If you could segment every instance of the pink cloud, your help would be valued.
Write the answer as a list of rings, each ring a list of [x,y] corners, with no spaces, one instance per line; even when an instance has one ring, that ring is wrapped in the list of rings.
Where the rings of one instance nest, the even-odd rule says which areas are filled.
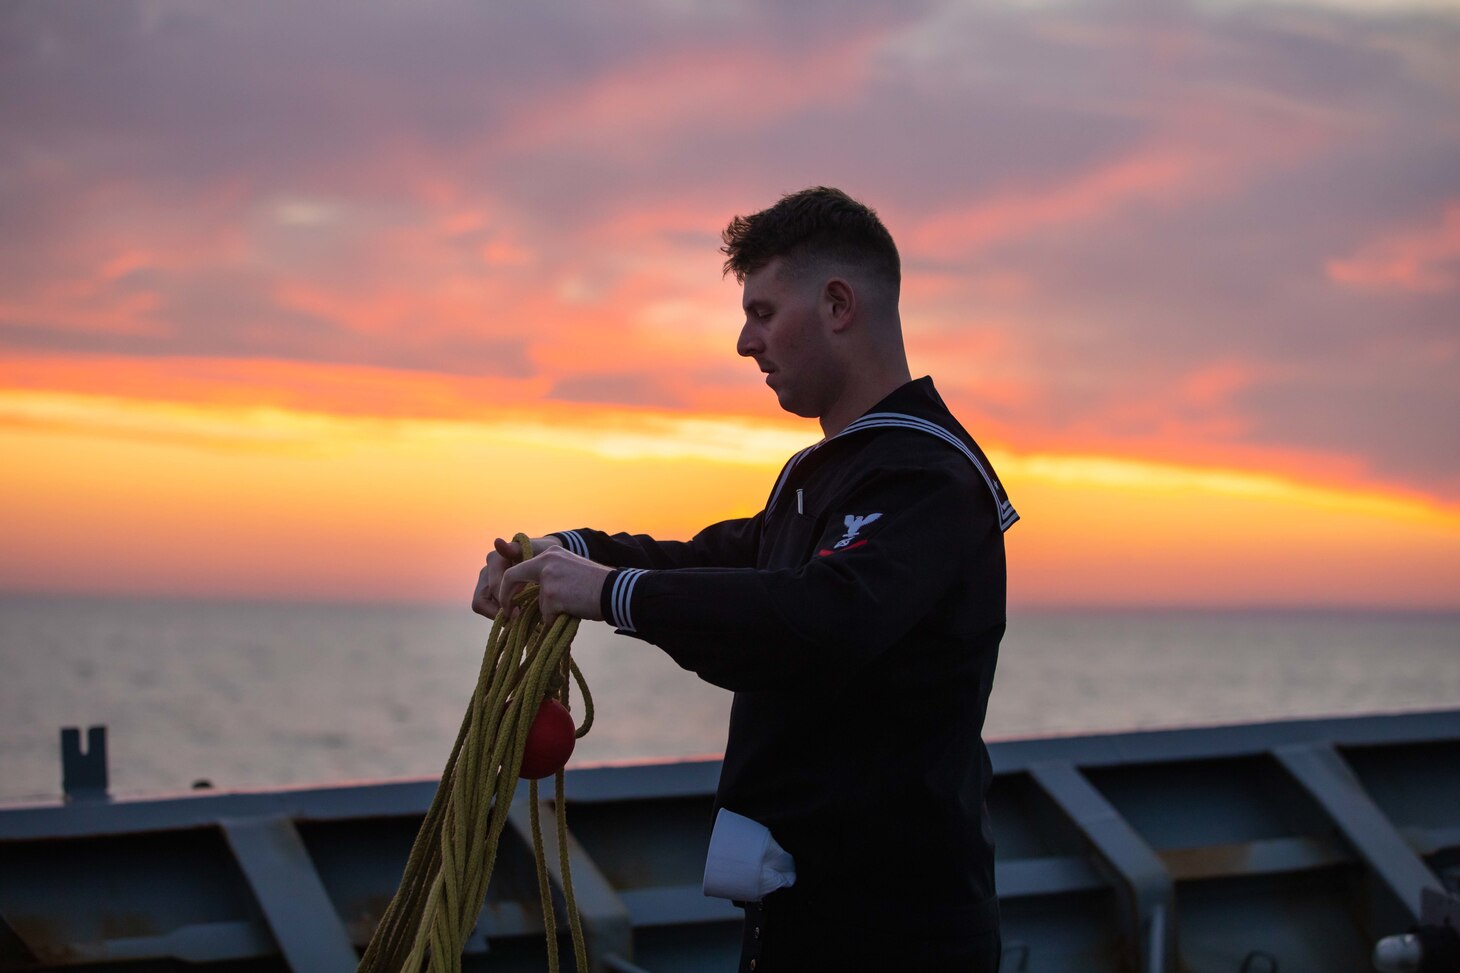
[[[1364,291],[1433,294],[1449,293],[1460,280],[1460,201],[1451,201],[1446,206],[1438,225],[1411,226],[1387,234],[1365,245],[1349,257],[1329,260],[1324,267],[1329,279],[1342,286]]]
[[[967,252],[994,242],[1026,235],[1052,226],[1084,221],[1106,214],[1130,202],[1169,197],[1179,189],[1196,185],[1200,167],[1192,156],[1170,146],[1147,146],[1111,163],[1078,175],[1062,184],[1038,189],[1018,189],[1006,191],[967,207],[928,220],[913,231],[910,248],[923,252]]]
[[[711,49],[686,46],[637,60],[571,86],[526,99],[494,141],[495,151],[537,153],[550,146],[576,145],[633,157],[648,157],[660,138],[681,136],[686,127],[700,127],[708,121],[760,129],[775,119],[810,106],[821,108],[851,99],[864,83],[869,51],[885,37],[876,29],[858,36],[836,36],[834,46],[789,57],[775,49],[748,49],[742,45]]]
[[[966,205],[953,207],[917,225],[907,240],[910,251],[946,258],[951,254],[972,254],[995,244],[1070,225],[1120,218],[1134,207],[1175,209],[1215,197],[1239,198],[1258,180],[1306,163],[1332,144],[1340,133],[1334,120],[1298,106],[1266,103],[1232,91],[1197,91],[1178,101],[1155,100],[1146,110],[1155,132],[1105,161],[1033,184],[1010,181]]]
[[[1192,405],[1210,407],[1221,407],[1226,405],[1235,394],[1252,385],[1270,371],[1254,363],[1234,360],[1225,360],[1202,366],[1182,377],[1178,385],[1180,399]]]

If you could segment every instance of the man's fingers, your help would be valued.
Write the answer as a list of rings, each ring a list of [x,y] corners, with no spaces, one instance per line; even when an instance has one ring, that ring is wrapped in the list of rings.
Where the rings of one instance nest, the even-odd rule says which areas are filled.
[[[489,567],[484,566],[479,573],[479,578],[474,588],[471,606],[475,613],[488,617],[495,617],[498,607],[494,595],[495,590],[492,581]]]
[[[485,565],[481,570],[472,604],[473,611],[490,618],[495,618],[503,602],[498,597],[504,572],[522,559],[522,548],[519,543],[498,537],[493,541],[493,550],[488,554]]]
[[[495,592],[498,605],[506,605],[520,586],[539,579],[541,573],[543,561],[537,557],[516,564],[505,571]]]
[[[502,607],[511,605],[524,586],[535,582],[540,585],[538,606],[546,617],[564,613],[580,619],[599,619],[603,618],[600,603],[603,584],[611,569],[568,552],[559,545],[547,544],[538,556],[508,566],[506,553],[496,544],[483,570],[474,609],[490,617],[496,617]]]

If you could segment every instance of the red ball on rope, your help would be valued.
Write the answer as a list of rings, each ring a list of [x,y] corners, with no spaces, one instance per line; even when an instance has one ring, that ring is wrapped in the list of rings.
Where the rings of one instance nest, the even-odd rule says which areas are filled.
[[[551,776],[565,766],[575,746],[575,724],[569,711],[555,699],[546,698],[542,703],[528,731],[519,778],[531,780]]]

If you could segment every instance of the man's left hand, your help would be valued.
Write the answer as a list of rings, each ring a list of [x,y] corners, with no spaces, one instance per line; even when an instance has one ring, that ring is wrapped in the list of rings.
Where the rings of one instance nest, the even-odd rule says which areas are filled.
[[[557,546],[511,567],[503,575],[497,602],[506,605],[520,586],[532,582],[539,583],[539,608],[545,616],[565,614],[582,619],[602,620],[601,602],[602,588],[612,569],[581,557]]]

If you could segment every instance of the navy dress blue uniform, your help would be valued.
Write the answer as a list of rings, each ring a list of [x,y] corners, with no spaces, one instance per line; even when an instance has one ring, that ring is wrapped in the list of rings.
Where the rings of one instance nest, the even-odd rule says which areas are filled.
[[[718,523],[683,542],[582,529],[556,534],[571,551],[616,568],[603,588],[603,614],[618,630],[658,645],[683,667],[735,693],[717,804],[761,822],[797,862],[797,885],[772,894],[747,915],[745,969],[771,970],[841,968],[996,969],[999,942],[992,841],[985,801],[992,770],[981,732],[1006,619],[1006,569],[1002,533],[1018,519],[991,465],[925,377],[905,384],[839,433],[789,459],[760,514]]]

